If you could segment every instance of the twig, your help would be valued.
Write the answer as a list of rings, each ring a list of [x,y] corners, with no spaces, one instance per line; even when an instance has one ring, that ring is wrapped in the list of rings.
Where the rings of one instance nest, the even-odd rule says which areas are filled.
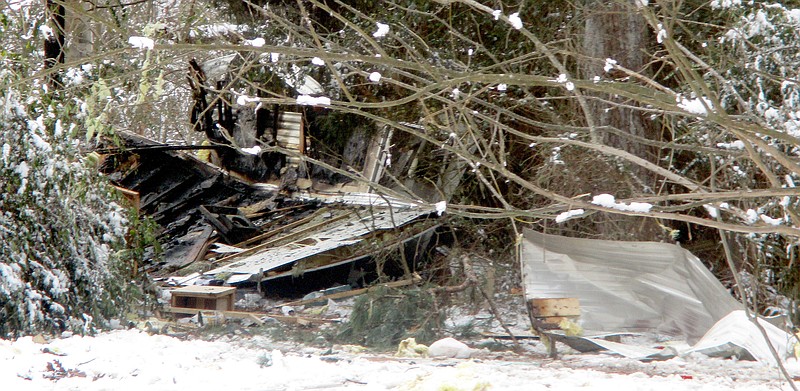
[[[758,321],[758,316],[751,312],[747,304],[747,297],[736,267],[733,261],[732,253],[724,231],[720,229],[719,231],[725,254],[728,265],[731,271],[739,293],[742,300],[745,313],[748,319],[754,324],[761,334],[771,353],[775,359],[778,367],[784,377],[794,391],[799,391],[793,379],[784,366],[783,361],[770,340],[765,329]]]
[[[504,330],[510,337],[514,344],[517,351],[520,351],[522,347],[516,337],[503,321],[497,308],[494,302],[481,286],[477,286],[481,293],[487,301],[494,316],[500,324]]]
[[[465,254],[461,256],[461,261],[464,271],[465,279],[460,285],[435,288],[431,289],[431,293],[454,293],[462,291],[472,286],[475,286],[486,300],[490,306],[490,310],[495,318],[510,337],[514,343],[517,350],[521,349],[521,345],[509,328],[504,323],[495,303],[479,283],[477,278],[473,271],[471,263],[469,261],[469,256]]]

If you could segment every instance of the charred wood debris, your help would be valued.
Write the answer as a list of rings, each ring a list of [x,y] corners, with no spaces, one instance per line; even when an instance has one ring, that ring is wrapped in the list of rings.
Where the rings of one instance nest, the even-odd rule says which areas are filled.
[[[298,161],[278,152],[242,153],[241,148],[259,145],[286,147],[279,136],[281,112],[278,106],[255,110],[255,121],[245,124],[238,108],[232,107],[231,100],[220,96],[221,83],[211,90],[202,67],[193,59],[189,66],[188,82],[193,91],[194,104],[190,116],[194,130],[205,133],[208,142],[201,145],[171,145],[157,142],[132,133],[118,132],[115,141],[96,151],[102,158],[100,169],[132,202],[136,209],[156,223],[161,252],[151,251],[139,269],[167,289],[190,285],[237,286],[237,298],[254,293],[284,301],[296,300],[310,293],[316,298],[326,293],[348,296],[342,290],[361,293],[375,283],[390,283],[394,286],[417,284],[442,265],[453,234],[434,211],[363,192],[367,188],[318,185]],[[301,124],[296,148],[302,153],[305,149]],[[199,151],[213,151],[213,157],[200,157]]]

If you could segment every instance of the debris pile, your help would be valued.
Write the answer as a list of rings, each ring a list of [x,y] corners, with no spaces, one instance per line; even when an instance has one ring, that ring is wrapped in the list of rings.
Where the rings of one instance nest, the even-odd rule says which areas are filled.
[[[505,335],[483,334],[485,338],[498,341],[510,336],[517,349],[534,341],[555,357],[558,344],[578,352],[607,352],[645,361],[662,360],[694,353],[756,360],[774,365],[793,357],[796,345],[791,334],[766,322],[762,324],[780,361],[776,362],[756,324],[737,310],[740,306],[695,256],[680,247],[662,243],[637,243],[565,238],[525,230],[520,251],[525,303],[511,312],[528,313],[532,333],[509,330],[493,301],[496,289],[483,267],[474,270],[468,256],[449,254],[449,236],[436,207],[424,207],[366,193],[317,191],[308,182],[289,192],[278,183],[251,183],[190,155],[131,135],[125,137],[130,150],[106,155],[105,171],[140,209],[162,227],[163,253],[141,267],[167,290],[163,314],[183,317],[176,325],[147,321],[146,330],[183,332],[198,325],[220,326],[235,318],[244,326],[262,326],[277,321],[307,327],[346,322],[337,330],[338,336],[365,346],[395,348],[400,357],[470,358],[479,351],[453,338],[440,339],[428,346],[416,342],[437,340],[444,322],[435,302],[436,296],[471,289],[483,295]],[[432,264],[443,270],[458,259],[464,279],[459,286],[425,288],[421,283],[432,278]],[[646,346],[629,342],[644,334],[687,340],[695,345]]]

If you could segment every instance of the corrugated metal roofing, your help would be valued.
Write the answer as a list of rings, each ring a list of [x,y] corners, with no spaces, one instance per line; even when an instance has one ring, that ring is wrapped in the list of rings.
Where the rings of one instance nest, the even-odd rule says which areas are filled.
[[[302,154],[304,151],[303,118],[302,113],[290,112],[281,112],[279,119],[279,123],[277,131],[277,140],[279,145],[288,149],[297,151]],[[296,165],[300,163],[300,159],[296,157],[288,157],[289,163]]]
[[[691,340],[699,339],[721,318],[741,306],[701,262],[698,258],[679,246],[667,243],[610,241],[572,238],[541,234],[531,230],[525,230],[521,253],[523,280],[527,299],[575,297],[580,299],[582,325],[586,330],[601,331],[654,332],[675,336],[684,336]]]
[[[300,194],[296,198],[307,200],[317,200],[326,203],[341,203],[351,205],[369,206],[372,207],[387,208],[390,206],[396,209],[415,208],[423,208],[425,201],[419,201],[415,203],[373,193],[353,192],[352,193],[336,194]],[[425,212],[434,211],[432,208]]]
[[[420,208],[373,208],[371,209],[345,209],[336,212],[346,215],[312,233],[301,237],[290,243],[266,249],[257,253],[236,258],[229,264],[207,272],[206,274],[214,275],[222,273],[234,273],[226,282],[233,283],[245,281],[255,274],[272,270],[314,255],[340,247],[356,244],[361,241],[363,236],[371,232],[399,227],[431,211]],[[335,218],[331,214],[330,219]]]

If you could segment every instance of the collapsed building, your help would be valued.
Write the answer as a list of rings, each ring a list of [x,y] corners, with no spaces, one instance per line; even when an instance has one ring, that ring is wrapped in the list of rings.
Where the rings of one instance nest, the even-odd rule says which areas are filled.
[[[232,312],[234,287],[250,287],[264,294],[296,297],[313,291],[360,288],[377,281],[418,282],[421,275],[445,268],[435,265],[445,258],[451,234],[432,205],[435,199],[424,200],[424,192],[410,192],[404,201],[371,192],[373,186],[380,186],[392,132],[374,132],[358,165],[338,166],[305,156],[312,149],[306,136],[307,115],[297,107],[249,105],[247,99],[234,106],[232,97],[211,99],[204,68],[192,62],[190,79],[196,102],[191,117],[196,131],[205,133],[208,142],[200,146],[165,145],[133,134],[119,133],[123,148],[107,148],[102,170],[134,201],[138,209],[159,224],[164,253],[142,266],[144,271],[165,283],[181,287],[171,301],[178,313],[191,314],[202,309]],[[525,230],[520,245],[523,292],[533,328],[550,342],[551,353],[555,351],[555,341],[563,342],[580,351],[606,350],[644,360],[663,359],[697,351],[707,354],[754,358],[768,363],[771,359],[755,331],[741,322],[738,305],[699,260],[680,247],[661,243],[635,243],[563,238]],[[686,338],[696,344],[686,351],[631,348],[612,339],[638,332],[650,332]],[[781,360],[790,347],[788,334],[766,323],[773,335],[772,344],[780,347]],[[570,336],[562,326],[576,320],[595,335]]]
[[[127,146],[106,159],[104,170],[116,185],[137,196],[138,209],[161,226],[159,236],[163,244],[162,254],[144,266],[144,270],[156,278],[185,274],[193,276],[182,281],[182,285],[202,284],[223,285],[259,285],[264,292],[301,293],[336,284],[362,286],[379,278],[390,279],[413,275],[447,235],[437,214],[429,208],[381,197],[371,193],[331,190],[327,183],[321,186],[329,191],[317,191],[312,180],[301,181],[299,188],[290,194],[277,183],[256,183],[247,181],[193,155],[131,134],[120,134]]]
[[[218,60],[202,66],[192,59],[188,78],[194,97],[191,120],[196,131],[205,133],[207,141],[200,145],[179,146],[156,142],[135,134],[118,132],[122,144],[97,151],[105,156],[101,170],[121,189],[135,200],[137,209],[160,226],[158,235],[164,249],[143,265],[143,270],[157,279],[178,276],[181,285],[220,285],[257,287],[261,292],[288,295],[305,293],[339,284],[360,287],[375,281],[409,278],[438,257],[436,250],[449,236],[437,214],[424,201],[408,202],[374,194],[369,187],[380,182],[390,134],[374,131],[359,162],[347,166],[347,170],[306,158],[305,153],[313,149],[307,139],[306,114],[296,106],[273,105],[266,108],[223,95],[221,81],[212,90],[207,72],[217,74],[229,59]]]

